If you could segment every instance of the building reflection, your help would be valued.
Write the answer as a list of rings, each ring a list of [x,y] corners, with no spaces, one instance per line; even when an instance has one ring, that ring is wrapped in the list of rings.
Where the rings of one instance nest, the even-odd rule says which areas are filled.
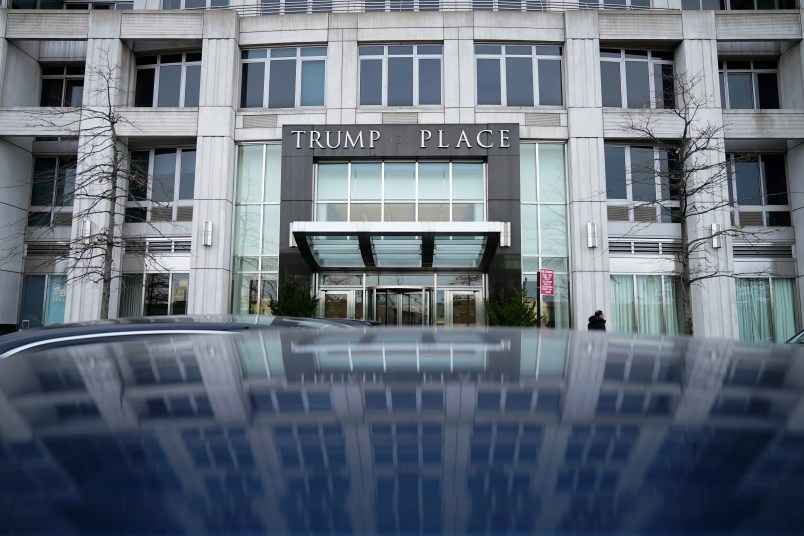
[[[6,359],[0,365],[0,533],[131,531],[145,533],[209,532],[352,533],[580,533],[593,532],[762,531],[804,527],[804,362],[796,347],[751,347],[704,341],[593,336],[545,331],[471,331],[341,330],[322,332],[263,330],[245,336],[195,337],[163,336],[149,340],[53,350]]]

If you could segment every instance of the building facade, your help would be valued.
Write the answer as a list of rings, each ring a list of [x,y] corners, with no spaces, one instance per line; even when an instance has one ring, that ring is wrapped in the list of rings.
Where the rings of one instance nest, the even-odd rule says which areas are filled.
[[[0,322],[11,328],[97,318],[106,302],[111,316],[195,313],[265,313],[282,280],[291,279],[319,295],[321,316],[368,318],[387,324],[476,325],[485,323],[483,300],[524,283],[531,297],[538,295],[538,273],[553,269],[555,294],[541,296],[543,326],[583,329],[593,310],[606,310],[610,330],[678,334],[683,316],[678,257],[682,242],[674,187],[664,179],[674,154],[628,125],[648,124],[662,141],[682,138],[683,124],[673,112],[682,96],[701,103],[690,127],[707,131],[715,149],[706,153],[714,165],[695,176],[704,182],[716,167],[725,178],[690,201],[713,208],[689,219],[690,236],[714,272],[690,289],[695,334],[749,340],[784,340],[799,329],[802,298],[798,277],[802,195],[797,187],[804,165],[804,61],[801,10],[784,2],[714,6],[673,2],[578,3],[486,2],[271,2],[237,5],[145,1],[81,4],[12,1],[0,11],[0,157],[3,307]],[[107,300],[98,284],[60,257],[95,229],[110,229],[123,243],[111,252],[112,288]],[[87,209],[99,192],[81,179],[117,154],[129,180],[114,212]],[[116,114],[115,144],[98,142],[96,120],[105,106]],[[674,79],[695,80],[683,96]]]

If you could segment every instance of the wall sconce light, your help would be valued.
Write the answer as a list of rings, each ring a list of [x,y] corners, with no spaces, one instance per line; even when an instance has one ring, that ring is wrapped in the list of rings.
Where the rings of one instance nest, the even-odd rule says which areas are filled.
[[[80,237],[83,244],[87,245],[90,243],[90,239],[92,232],[92,223],[89,219],[85,219],[81,221],[80,232]]]
[[[590,248],[595,248],[599,247],[599,238],[597,224],[591,222],[587,224],[587,246]]]
[[[723,232],[722,224],[715,223],[711,224],[712,242],[712,246],[715,250],[721,248],[723,243],[722,238],[722,230]]]
[[[209,221],[203,221],[202,246],[211,246],[212,244],[213,222]]]
[[[511,222],[504,222],[503,229],[501,233],[500,240],[500,247],[511,247]]]

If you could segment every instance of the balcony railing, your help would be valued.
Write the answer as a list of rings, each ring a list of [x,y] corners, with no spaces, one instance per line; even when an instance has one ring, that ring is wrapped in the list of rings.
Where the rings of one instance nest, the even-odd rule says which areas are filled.
[[[624,0],[616,3],[608,0],[598,2],[593,0],[581,0],[581,2],[571,2],[548,0],[264,0],[259,4],[234,6],[212,9],[232,9],[244,16],[303,14],[316,13],[336,13],[347,12],[351,13],[388,12],[416,12],[495,11],[528,12],[558,12],[589,9],[600,10],[624,10],[653,11],[665,9],[642,5],[646,0]]]

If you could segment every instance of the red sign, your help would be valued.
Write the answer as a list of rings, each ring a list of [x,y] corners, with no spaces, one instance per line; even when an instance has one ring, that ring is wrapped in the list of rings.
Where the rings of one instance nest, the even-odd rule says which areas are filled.
[[[544,269],[540,271],[540,291],[541,295],[554,295],[554,270],[548,269]]]

